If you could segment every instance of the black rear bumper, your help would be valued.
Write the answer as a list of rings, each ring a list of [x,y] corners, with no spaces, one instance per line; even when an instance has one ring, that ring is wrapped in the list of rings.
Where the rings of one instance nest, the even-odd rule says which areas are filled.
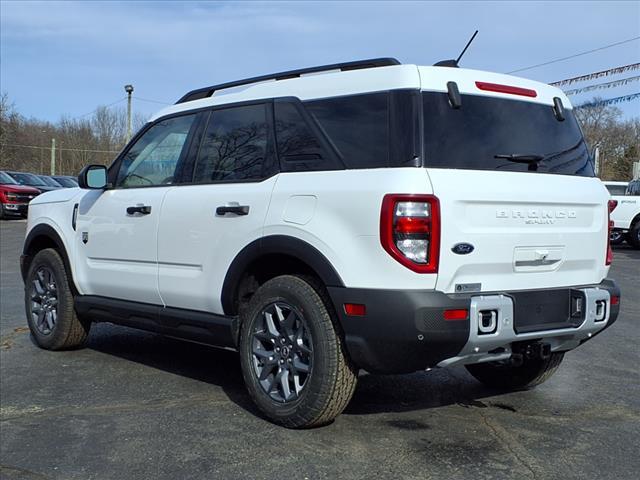
[[[435,366],[442,361],[455,356],[463,349],[469,338],[469,318],[445,320],[444,315],[445,310],[469,310],[472,297],[480,295],[501,294],[511,297],[515,305],[526,302],[530,308],[534,302],[544,302],[544,308],[551,312],[554,308],[559,311],[565,308],[562,295],[556,294],[560,290],[572,291],[573,289],[554,289],[533,291],[450,294],[432,290],[422,291],[363,289],[327,287],[344,332],[346,345],[351,358],[359,367],[373,373],[407,373]],[[613,281],[608,279],[597,285],[591,285],[586,287],[596,287],[607,290],[611,297],[620,297],[620,290]],[[362,316],[348,316],[343,305],[347,303],[366,305],[366,314]],[[618,303],[610,305],[609,319],[605,328],[614,323],[620,309]],[[549,322],[548,330],[568,327],[555,322]]]

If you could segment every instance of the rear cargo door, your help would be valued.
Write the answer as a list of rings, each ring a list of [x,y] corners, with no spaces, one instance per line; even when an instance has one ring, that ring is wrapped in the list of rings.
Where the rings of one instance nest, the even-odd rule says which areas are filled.
[[[514,96],[503,97],[461,94],[462,104],[457,110],[451,107],[446,93],[423,92],[425,147],[425,158],[434,193],[440,200],[442,221],[440,262],[437,289],[447,292],[506,291],[552,288],[598,283],[606,276],[607,220],[607,191],[594,175],[589,152],[571,110],[565,109],[562,121],[558,119],[551,104],[522,100]]]

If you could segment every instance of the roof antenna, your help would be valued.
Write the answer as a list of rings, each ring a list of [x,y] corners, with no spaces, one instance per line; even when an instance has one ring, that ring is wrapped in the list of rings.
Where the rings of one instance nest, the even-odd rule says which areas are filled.
[[[460,54],[457,59],[446,60],[440,61],[434,64],[434,66],[452,67],[457,68],[459,67],[459,62],[475,38],[478,33],[478,30],[476,30],[464,48]]]

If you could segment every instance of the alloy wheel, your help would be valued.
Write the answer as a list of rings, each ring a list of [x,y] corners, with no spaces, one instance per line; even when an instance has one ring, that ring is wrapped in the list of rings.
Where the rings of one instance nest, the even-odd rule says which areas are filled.
[[[311,334],[302,315],[292,306],[283,302],[277,302],[268,305],[260,313],[259,317],[254,324],[252,335],[252,360],[254,372],[263,391],[273,400],[283,403],[297,400],[307,384],[312,373],[312,359],[313,355]]]
[[[55,327],[57,320],[58,293],[57,289],[55,276],[51,269],[45,266],[42,266],[37,269],[35,277],[32,281],[30,293],[31,305],[31,318],[38,332],[44,335],[49,335]]]

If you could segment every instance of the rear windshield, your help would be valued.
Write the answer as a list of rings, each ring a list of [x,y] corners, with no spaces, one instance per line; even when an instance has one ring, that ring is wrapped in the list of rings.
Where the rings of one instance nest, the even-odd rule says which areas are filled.
[[[461,107],[457,110],[451,107],[446,93],[423,92],[426,167],[548,173],[587,176],[595,176],[589,152],[572,111],[564,109],[565,121],[557,121],[552,106],[516,100],[474,95],[462,95]],[[512,160],[496,157],[513,155]]]

